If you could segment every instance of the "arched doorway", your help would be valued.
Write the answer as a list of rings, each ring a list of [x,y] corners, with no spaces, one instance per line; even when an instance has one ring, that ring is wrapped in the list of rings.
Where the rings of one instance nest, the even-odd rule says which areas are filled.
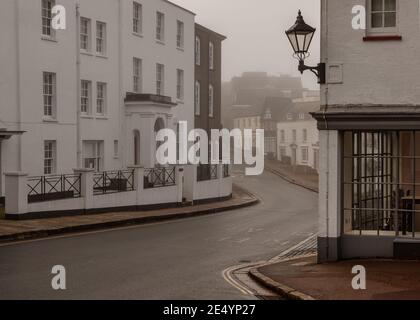
[[[141,143],[140,138],[140,133],[138,130],[134,130],[133,133],[133,142],[134,164],[135,165],[137,166],[140,165],[141,160],[140,159],[140,147]]]
[[[163,143],[162,141],[157,141],[157,133],[161,130],[165,128],[165,124],[163,119],[161,118],[157,118],[154,127],[154,135],[156,143],[156,146],[155,153]]]

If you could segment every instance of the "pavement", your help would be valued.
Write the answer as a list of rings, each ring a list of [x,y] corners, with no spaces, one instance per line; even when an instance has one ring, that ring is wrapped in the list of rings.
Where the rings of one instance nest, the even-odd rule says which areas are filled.
[[[291,183],[302,187],[314,192],[319,192],[319,179],[318,175],[314,174],[307,174],[303,172],[296,171],[292,166],[282,164],[281,162],[274,160],[265,160],[265,166],[266,170],[281,177],[282,178]]]
[[[251,277],[259,283],[276,292],[285,299],[294,300],[420,300],[420,261],[408,261],[386,260],[352,260],[321,264],[317,264],[316,254],[300,257],[286,258],[279,262],[267,264],[254,268],[249,271]],[[353,276],[352,271],[353,267],[361,265],[366,268],[366,290],[353,290],[352,285]]]
[[[254,177],[245,177],[242,170],[234,169],[233,175],[235,184],[248,190],[261,201],[256,205],[221,213],[104,230],[64,235],[20,242],[0,244],[0,299],[160,299],[249,300],[257,299],[254,295],[240,291],[223,277],[223,271],[230,267],[244,263],[266,261],[307,238],[317,230],[317,195],[287,182],[270,172]],[[51,288],[52,268],[55,264],[65,266],[67,291],[56,291]]]
[[[257,204],[259,200],[244,189],[234,185],[232,198],[228,200],[199,205],[184,207],[164,209],[135,212],[118,212],[101,214],[79,215],[64,217],[16,221],[10,220],[0,219],[0,242],[6,242],[46,237],[69,233],[95,230],[137,224],[147,223],[210,214],[237,209]]]

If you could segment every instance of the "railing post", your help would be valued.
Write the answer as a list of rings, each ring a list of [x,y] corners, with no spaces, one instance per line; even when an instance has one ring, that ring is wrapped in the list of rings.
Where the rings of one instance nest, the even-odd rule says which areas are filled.
[[[222,162],[220,162],[217,164],[218,184],[218,196],[221,197],[222,193],[222,188],[224,176],[224,166]]]
[[[177,195],[178,203],[182,203],[183,201],[183,194],[184,176],[184,167],[180,166],[176,166],[175,169],[175,182],[177,186]]]
[[[5,211],[7,219],[19,219],[19,216],[27,213],[28,209],[28,196],[27,177],[27,173],[17,172],[12,172],[8,173],[5,173]]]
[[[145,171],[144,167],[140,166],[129,166],[128,168],[129,170],[133,170],[133,178],[134,188],[136,192],[136,205],[138,206],[142,205],[142,193],[144,189],[144,175]]]
[[[184,167],[184,183],[183,187],[184,191],[184,197],[185,197],[187,201],[194,201],[195,195],[195,187],[198,183],[197,178],[197,165],[194,165],[190,164],[185,166]]]
[[[74,169],[74,174],[80,175],[81,183],[81,187],[80,194],[81,192],[81,197],[84,198],[84,209],[91,209],[93,208],[94,184],[93,180],[94,176],[94,170],[92,169]]]

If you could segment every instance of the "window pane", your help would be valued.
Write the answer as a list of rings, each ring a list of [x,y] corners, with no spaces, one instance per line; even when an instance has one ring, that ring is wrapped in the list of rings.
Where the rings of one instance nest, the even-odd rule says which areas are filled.
[[[372,0],[372,11],[383,11],[383,0]]]
[[[385,0],[385,11],[396,11],[396,0]]]
[[[372,16],[372,28],[382,28],[383,26],[382,17],[383,19],[383,14],[381,13],[373,13]]]
[[[396,13],[385,13],[384,27],[395,27],[396,25]]]

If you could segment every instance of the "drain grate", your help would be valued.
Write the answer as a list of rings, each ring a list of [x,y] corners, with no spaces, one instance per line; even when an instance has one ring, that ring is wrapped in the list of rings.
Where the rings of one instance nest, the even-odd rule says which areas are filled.
[[[301,256],[312,255],[317,253],[317,235],[314,235],[298,245],[289,250],[287,250],[278,257],[282,259],[287,258],[285,259]]]

